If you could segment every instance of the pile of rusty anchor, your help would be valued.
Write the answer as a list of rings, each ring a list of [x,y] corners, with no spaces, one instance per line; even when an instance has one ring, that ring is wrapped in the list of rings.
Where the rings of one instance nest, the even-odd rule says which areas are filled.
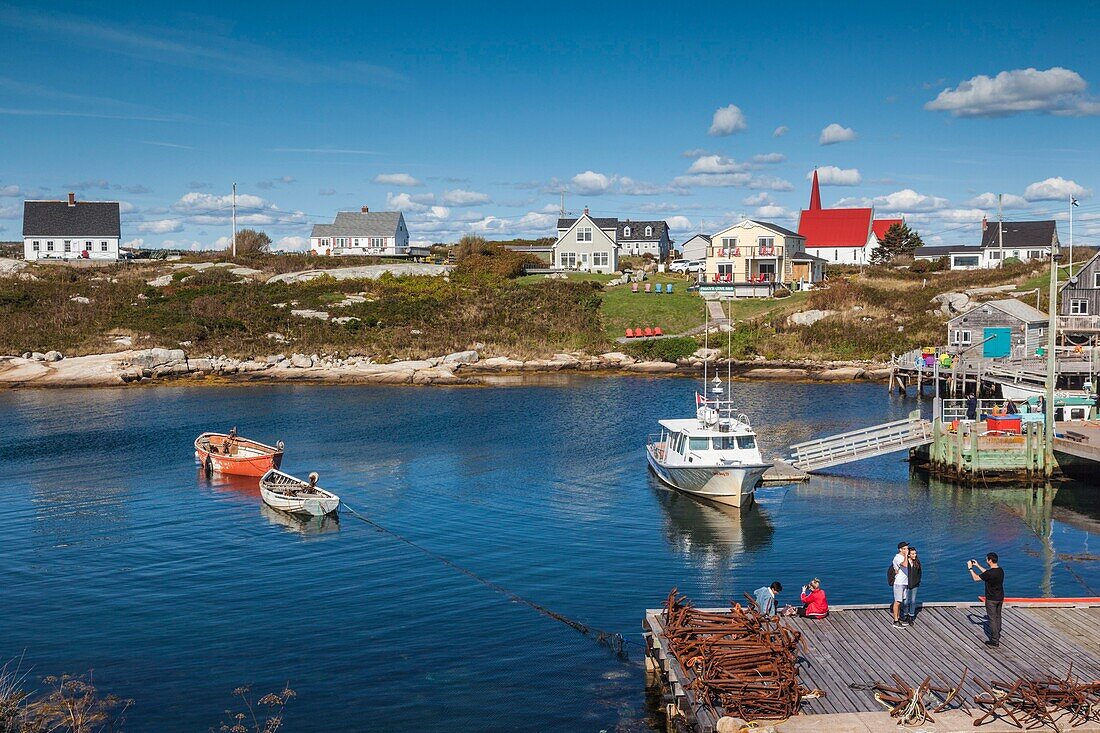
[[[931,675],[925,677],[915,690],[896,674],[892,675],[894,684],[879,683],[873,686],[875,699],[887,707],[892,717],[897,719],[898,725],[907,726],[918,726],[927,723],[936,723],[932,713],[939,713],[954,703],[966,704],[959,694],[967,678],[968,670],[964,668],[961,678],[957,684],[941,679],[939,683],[933,682]]]
[[[798,714],[801,698],[824,693],[806,691],[798,682],[795,651],[801,637],[800,633],[787,627],[776,617],[765,616],[754,609],[734,604],[729,613],[710,613],[699,611],[673,589],[667,600],[664,617],[664,635],[673,654],[691,678],[687,684],[697,699],[717,717],[723,714],[747,719],[784,719]]]
[[[974,721],[975,726],[1000,718],[1018,728],[1028,730],[1048,726],[1057,729],[1056,719],[1068,714],[1070,727],[1077,727],[1089,721],[1100,721],[1100,681],[1084,682],[1074,677],[1071,667],[1065,678],[1048,677],[1035,679],[1018,679],[1011,683],[991,681],[987,684],[974,680],[982,691],[973,700],[986,712]]]

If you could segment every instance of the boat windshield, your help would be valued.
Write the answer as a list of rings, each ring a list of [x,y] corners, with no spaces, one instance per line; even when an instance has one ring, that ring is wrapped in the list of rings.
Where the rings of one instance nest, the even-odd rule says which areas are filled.
[[[699,451],[706,450],[710,447],[709,445],[710,439],[706,437],[689,437],[689,449],[693,451]]]
[[[723,436],[711,438],[713,450],[755,449],[756,445],[755,437],[751,435],[743,435],[741,436]]]

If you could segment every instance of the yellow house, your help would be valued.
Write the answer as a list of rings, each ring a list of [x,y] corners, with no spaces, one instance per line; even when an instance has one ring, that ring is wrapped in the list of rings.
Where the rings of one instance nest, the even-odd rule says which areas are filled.
[[[711,236],[701,286],[701,290],[727,293],[737,297],[770,296],[779,285],[805,286],[820,281],[824,275],[824,260],[806,252],[804,238],[795,232],[772,223],[746,219]]]

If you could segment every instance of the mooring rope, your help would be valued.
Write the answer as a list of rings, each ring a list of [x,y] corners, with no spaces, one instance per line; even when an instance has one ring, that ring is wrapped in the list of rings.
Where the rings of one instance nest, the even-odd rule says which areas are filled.
[[[604,631],[554,611],[499,584],[483,577],[448,558],[382,525],[357,511],[342,500],[343,507],[356,518],[380,532],[387,534],[413,548],[457,571],[515,602],[523,604],[552,619],[570,627],[612,651],[620,659],[629,660],[624,644],[631,643],[642,647],[640,643],[625,639],[622,634]]]

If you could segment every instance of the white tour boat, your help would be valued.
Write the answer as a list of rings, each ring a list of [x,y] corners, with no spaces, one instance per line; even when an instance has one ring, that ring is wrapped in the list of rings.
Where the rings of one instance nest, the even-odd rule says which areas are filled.
[[[732,395],[722,397],[726,390],[720,378],[715,376],[711,391],[714,395],[713,400],[696,392],[696,414],[694,418],[658,420],[662,432],[650,436],[647,445],[647,457],[650,468],[666,484],[688,494],[732,507],[746,507],[751,505],[757,487],[772,464],[763,462],[755,433],[747,417],[732,405]],[[706,366],[704,362],[704,390],[707,385]],[[727,374],[727,384],[733,383]]]
[[[323,516],[334,513],[339,509],[340,498],[316,485],[317,473],[311,473],[308,482],[272,468],[260,478],[260,490],[263,501],[272,508],[292,514]]]

